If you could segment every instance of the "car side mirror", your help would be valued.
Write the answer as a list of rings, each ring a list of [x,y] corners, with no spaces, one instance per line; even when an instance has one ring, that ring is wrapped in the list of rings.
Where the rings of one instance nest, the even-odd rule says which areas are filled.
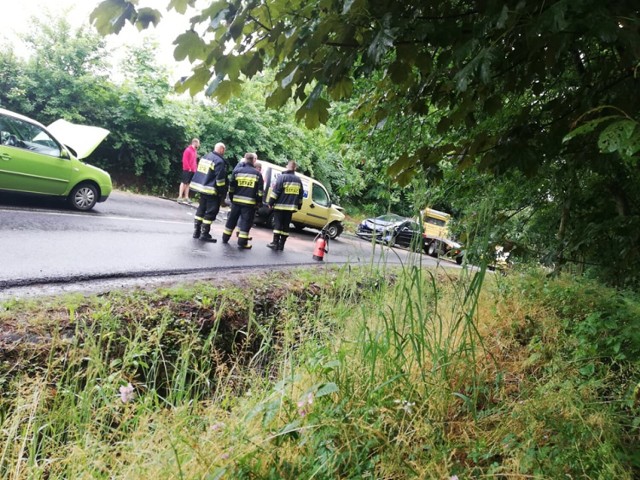
[[[70,155],[67,149],[62,149],[60,153],[60,158],[63,159],[70,159]]]

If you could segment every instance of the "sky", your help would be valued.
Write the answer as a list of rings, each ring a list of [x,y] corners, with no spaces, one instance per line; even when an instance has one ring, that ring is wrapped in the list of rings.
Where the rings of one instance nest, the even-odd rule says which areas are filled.
[[[18,54],[23,56],[27,54],[19,39],[20,34],[28,31],[30,27],[30,19],[34,16],[41,18],[50,18],[65,15],[72,26],[90,25],[89,17],[91,12],[102,0],[0,0],[0,45],[8,43],[14,46],[14,51]],[[170,72],[174,75],[189,68],[189,64],[178,64],[173,58],[173,42],[177,36],[189,28],[189,12],[183,16],[173,11],[168,13],[166,8],[171,0],[139,0],[139,7],[148,7],[155,8],[162,12],[163,17],[158,26],[140,32],[128,23],[118,35],[110,35],[106,37],[108,48],[115,52],[115,56],[122,55],[125,45],[141,45],[145,36],[154,39],[159,45],[158,61],[169,68]]]

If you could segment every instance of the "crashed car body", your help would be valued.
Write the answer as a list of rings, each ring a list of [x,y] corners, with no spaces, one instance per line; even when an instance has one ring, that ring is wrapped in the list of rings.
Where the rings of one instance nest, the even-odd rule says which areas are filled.
[[[356,234],[362,238],[367,239],[374,238],[376,242],[380,242],[388,246],[401,246],[414,249],[416,251],[425,251],[424,235],[418,222],[395,214],[386,214],[378,217],[366,219],[358,226]]]
[[[28,117],[0,108],[0,190],[60,197],[66,198],[73,208],[83,211],[91,210],[97,202],[105,202],[112,190],[112,181],[108,173],[96,167],[83,163],[81,160],[89,156],[110,132],[99,127],[76,125],[63,120],[58,120],[47,127]]]
[[[358,226],[355,234],[362,238],[369,239],[375,234],[377,236],[381,235],[384,230],[388,227],[408,219],[399,215],[390,213],[373,218],[369,218],[362,221]]]

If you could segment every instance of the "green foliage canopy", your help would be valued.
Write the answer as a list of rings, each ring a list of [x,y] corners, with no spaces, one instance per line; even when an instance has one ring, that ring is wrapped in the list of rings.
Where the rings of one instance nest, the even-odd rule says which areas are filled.
[[[328,121],[330,102],[351,97],[356,79],[382,73],[373,88],[362,97],[361,113],[372,126],[384,121],[396,102],[403,100],[406,115],[428,116],[436,108],[439,133],[458,132],[458,142],[428,143],[402,151],[392,173],[398,174],[418,163],[426,167],[435,165],[445,156],[456,155],[460,162],[481,157],[484,167],[502,170],[516,166],[534,172],[547,155],[559,154],[563,147],[561,140],[580,116],[601,105],[610,104],[633,113],[637,112],[637,70],[640,60],[639,6],[635,1],[557,0],[544,3],[520,0],[503,1],[491,0],[428,2],[373,0],[284,0],[250,1],[214,1],[191,19],[193,28],[176,39],[176,57],[195,60],[193,74],[181,87],[193,93],[203,90],[223,100],[240,91],[243,76],[250,78],[267,67],[276,71],[273,88],[266,100],[268,106],[282,106],[290,97],[299,102],[297,116],[310,128]],[[143,28],[152,13],[154,22],[160,20],[160,12],[150,12],[127,0],[104,0],[92,14],[93,21],[102,33],[117,32],[127,20]],[[498,115],[507,109],[508,121],[479,131],[473,127],[487,118]],[[196,2],[190,0],[172,1],[168,7],[181,11]]]

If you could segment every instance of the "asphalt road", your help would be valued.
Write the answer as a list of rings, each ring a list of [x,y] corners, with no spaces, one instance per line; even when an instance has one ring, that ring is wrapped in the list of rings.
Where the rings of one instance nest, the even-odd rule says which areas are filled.
[[[273,237],[270,230],[258,227],[252,228],[253,250],[238,250],[235,237],[226,245],[221,243],[220,238],[228,209],[222,209],[212,228],[212,235],[219,240],[214,244],[191,239],[195,207],[179,204],[171,200],[117,191],[106,202],[97,204],[92,212],[82,213],[71,210],[61,201],[0,193],[0,292],[4,296],[54,285],[78,286],[98,281],[137,281],[168,276],[206,274],[221,270],[279,268],[298,265],[317,265],[312,256],[316,231],[292,232],[283,252],[275,252],[266,247]],[[424,255],[412,254],[402,249],[391,249],[371,244],[356,237],[345,234],[330,242],[324,264],[370,264],[420,262],[424,265],[436,265],[436,261]]]

